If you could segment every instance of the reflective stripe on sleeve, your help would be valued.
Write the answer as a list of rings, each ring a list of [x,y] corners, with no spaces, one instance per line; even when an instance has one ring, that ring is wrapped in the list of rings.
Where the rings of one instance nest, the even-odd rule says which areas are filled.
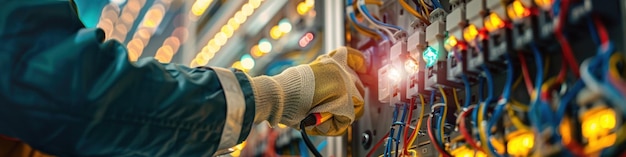
[[[210,68],[213,69],[217,75],[224,92],[226,100],[227,106],[227,113],[218,149],[222,149],[231,147],[236,145],[241,133],[245,110],[246,110],[245,99],[238,80],[232,71],[222,68],[214,68]]]

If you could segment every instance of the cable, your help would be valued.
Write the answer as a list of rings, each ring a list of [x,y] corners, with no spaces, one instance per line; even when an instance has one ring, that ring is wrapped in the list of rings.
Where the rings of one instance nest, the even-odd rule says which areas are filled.
[[[393,126],[390,129],[390,133],[387,140],[387,144],[384,154],[386,157],[388,153],[389,155],[390,153],[392,148],[391,146],[394,139],[393,140],[394,131],[395,133],[395,129]],[[392,120],[392,125],[397,121],[398,112],[399,108],[400,107],[396,105],[394,109]]]
[[[419,0],[421,4],[422,8],[422,10],[426,15],[424,16],[428,19],[430,16],[430,12],[428,8],[427,9],[428,5],[423,1],[425,0]]]
[[[543,81],[543,69],[540,67],[543,67],[541,53],[537,48],[535,44],[531,44],[531,49],[532,49],[535,60],[536,65],[537,73],[535,80],[535,86],[534,84],[536,90],[533,90],[535,91],[534,95],[531,95],[532,98],[538,100],[540,95],[539,91],[536,91],[539,90],[541,87],[541,85]]]
[[[534,89],[532,81],[530,78],[530,77],[526,60],[522,53],[518,53],[518,58],[520,61],[522,72],[522,73],[524,80],[527,91],[529,95],[532,95]]]
[[[599,19],[600,18],[593,18],[593,23],[594,23],[597,30],[598,36],[599,36],[600,44],[603,45],[608,44],[609,40],[609,38],[608,31],[604,25]]]
[[[562,1],[560,5],[560,9],[556,28],[555,29],[555,34],[557,39],[561,46],[561,48],[563,52],[562,54],[570,69],[574,74],[577,78],[580,77],[580,72],[578,71],[579,67],[578,68],[578,63],[573,55],[570,44],[566,38],[563,33],[563,27],[567,21],[566,22],[570,1],[568,0],[562,0]]]
[[[625,59],[623,54],[619,53],[615,53],[610,57],[607,68],[608,68],[605,78],[607,78],[607,82],[611,83],[613,88],[615,88],[622,96],[622,98],[626,97],[626,82],[624,82],[621,78],[620,72],[619,72],[617,66],[621,59],[623,65]]]
[[[370,157],[374,152],[376,150],[380,147],[386,138],[383,137],[388,137],[390,133],[389,130],[385,135],[381,136],[384,138],[381,138],[367,154],[366,157]]]
[[[461,109],[461,108],[457,94],[457,92],[456,88],[451,89],[453,90],[453,97],[455,102],[454,102],[457,108],[456,111],[457,109],[457,113],[460,113]]]
[[[409,116],[408,114],[409,119],[406,122],[406,126],[404,129],[404,134],[402,140],[403,138],[404,142],[403,144],[405,149],[403,149],[402,153],[404,154],[408,153],[408,147],[410,147],[408,144],[411,138],[407,137],[409,132],[409,127],[411,123],[411,120],[413,116],[413,105],[415,104],[416,98],[411,98],[409,104]],[[415,128],[414,131],[417,130],[419,130],[419,128]]]
[[[484,119],[485,114],[487,114],[487,107],[491,102],[493,98],[494,85],[493,76],[492,76],[490,71],[487,66],[483,63],[482,68],[486,76],[488,89],[488,95],[484,102],[480,104],[478,113],[478,117],[477,123],[480,123],[479,130],[479,135],[482,145],[483,149],[488,150],[492,154],[490,155],[495,156],[499,155],[493,147],[489,141],[487,131],[490,131],[490,127],[489,129],[485,128],[488,127],[487,123]]]
[[[378,25],[384,27],[390,28],[396,30],[403,31],[403,29],[401,27],[385,23],[379,21],[372,17],[372,16],[369,12],[369,11],[365,6],[364,0],[359,0],[357,1],[358,9],[359,11],[365,15],[366,19],[368,19],[368,21],[376,25]]]
[[[434,4],[432,5],[435,5],[436,8],[442,8],[444,7],[440,4],[439,0],[432,0],[430,1]]]
[[[471,102],[471,89],[469,81],[466,75],[464,74],[461,76],[464,84],[465,90],[465,99],[466,99],[464,103],[464,107],[469,107],[469,106]]]
[[[438,87],[442,95],[444,103],[443,112],[442,116],[441,114],[440,129],[440,138],[443,145],[443,143],[445,134],[444,133],[444,128],[447,116],[448,105],[446,104],[449,102],[445,93],[445,92],[441,86]]]
[[[361,33],[368,35],[373,35],[373,33],[375,33],[379,35],[379,36],[383,38],[383,40],[388,40],[386,36],[381,33],[380,31],[372,29],[367,26],[360,23],[358,21],[356,18],[355,12],[354,11],[354,7],[351,7],[351,6],[353,2],[352,0],[347,0],[347,2],[346,13],[347,13],[349,17],[349,21],[350,21],[356,26],[355,28]]]
[[[404,147],[407,149],[411,146],[413,145],[417,138],[417,134],[418,134],[421,127],[424,115],[425,101],[423,95],[420,94],[419,97],[420,97],[421,105],[420,114],[418,120],[417,125],[410,139],[411,139],[408,145],[407,146],[409,147]]]
[[[501,117],[503,113],[504,108],[508,101],[510,96],[512,81],[513,83],[513,64],[510,56],[508,53],[504,55],[506,59],[509,63],[507,65],[507,76],[502,95],[502,99],[497,102],[496,108],[493,114],[493,115],[488,122],[487,126],[487,130],[484,132],[486,135],[487,139],[491,139],[492,134],[491,136],[490,130]],[[487,141],[488,146],[492,152],[495,156],[501,156],[495,150],[491,142]],[[490,75],[491,75],[488,69],[484,68],[489,80]],[[494,89],[490,90],[491,91]]]
[[[473,130],[479,130],[479,125],[478,116],[479,110],[478,108],[474,110],[473,109],[472,116],[472,120],[474,121]],[[479,88],[478,92],[479,102],[483,102],[483,95],[484,79],[485,78],[481,77],[479,79]],[[483,152],[487,151],[488,150],[483,150]],[[478,136],[477,136],[477,138],[481,138]],[[480,104],[481,103],[477,104],[480,105]],[[475,134],[477,135],[479,134]]]
[[[438,140],[435,138],[432,129],[432,120],[433,114],[432,114],[428,117],[427,122],[427,129],[428,135],[430,139],[431,140],[433,145],[439,153],[443,155],[445,157],[452,157],[452,155],[451,155],[442,148],[441,147],[440,145],[436,144]]]
[[[368,4],[375,4],[379,6],[382,6],[384,3],[380,0],[365,0],[365,3]]]
[[[520,118],[515,115],[515,112],[511,106],[507,107],[507,111],[508,115],[509,116],[512,123],[517,129],[522,130],[531,131],[530,127],[524,124],[520,119]]]
[[[316,121],[316,120],[315,116],[311,115],[308,115],[306,118],[301,121],[300,126],[301,131],[300,131],[305,143],[309,149],[313,154],[316,157],[321,157],[322,155],[320,153],[313,144],[309,138],[309,137],[306,132],[306,126],[315,125]]]
[[[402,7],[406,10],[411,14],[419,19],[423,22],[427,24],[428,26],[430,23],[428,19],[427,19],[419,13],[414,9],[404,0],[399,0],[400,3]]]
[[[381,29],[389,35],[392,43],[395,43],[396,41],[394,34],[387,28],[389,28],[400,31],[404,31],[403,29],[397,26],[384,23],[379,21],[372,17],[368,10],[365,6],[364,0],[358,0],[357,3],[358,7],[356,8],[364,15],[366,20],[373,24],[380,29]],[[350,2],[352,1],[350,0],[349,0]]]
[[[394,121],[395,125],[400,125],[400,128],[397,130],[399,131],[397,135],[396,136],[396,147],[395,151],[396,153],[396,157],[400,154],[399,152],[400,142],[401,138],[399,138],[403,135],[402,133],[404,125],[405,125],[406,113],[408,109],[408,105],[402,105],[404,106],[404,110],[402,116],[402,118],[400,122],[395,122]]]
[[[459,131],[465,139],[467,143],[469,143],[470,146],[476,150],[483,152],[483,150],[477,143],[473,138],[471,134],[467,129],[465,117],[475,108],[474,106],[470,106],[464,111],[460,114],[460,122]]]

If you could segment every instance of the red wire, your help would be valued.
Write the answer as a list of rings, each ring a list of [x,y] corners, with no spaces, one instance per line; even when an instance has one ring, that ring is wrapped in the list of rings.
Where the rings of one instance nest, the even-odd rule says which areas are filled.
[[[578,62],[573,55],[570,44],[569,43],[563,34],[562,29],[566,22],[566,19],[568,12],[570,0],[562,0],[561,5],[560,11],[558,19],[558,24],[555,30],[555,33],[556,37],[560,44],[563,52],[563,57],[566,61],[569,66],[570,69],[574,74],[578,79],[580,75],[578,64]]]
[[[566,144],[565,145],[566,148],[571,151],[574,155],[574,156],[583,157],[587,156],[584,151],[584,147],[574,141],[570,141],[570,143]]]
[[[413,116],[413,105],[415,102],[416,98],[412,98],[411,100],[410,98],[409,109],[408,122],[407,120],[406,124],[403,137],[404,143],[404,147],[411,147],[407,145],[409,144],[408,143],[410,138],[407,138],[408,130],[411,123],[411,120]],[[408,149],[404,149],[403,153],[408,154]],[[419,128],[415,128],[414,131],[417,130],[419,130]]]
[[[609,38],[608,32],[605,26],[598,18],[594,18],[593,20],[597,30],[600,40],[600,41],[602,45],[608,44]]]
[[[0,135],[0,138],[3,139],[11,141],[19,141],[19,139],[6,136],[2,135]]]
[[[436,148],[439,153],[445,157],[450,157],[446,151],[438,145],[437,140],[436,140],[432,131],[432,116],[429,116],[427,122],[427,130],[430,140],[431,140],[431,144]]]
[[[526,88],[529,95],[532,95],[532,92],[534,89],[532,81],[530,77],[528,68],[527,63],[525,59],[525,58],[522,53],[518,53],[518,58],[519,58],[522,70],[522,72]]]
[[[388,137],[390,133],[389,130],[374,146],[367,154],[366,157],[370,157],[378,147],[380,147],[382,143],[383,143],[386,138],[384,137]]]
[[[468,108],[468,110],[463,112],[461,115],[460,124],[459,128],[462,135],[466,141],[472,147],[476,150],[483,151],[481,147],[477,145],[476,141],[473,139],[472,135],[468,132],[465,120],[465,118],[472,109],[475,109],[473,108]]]

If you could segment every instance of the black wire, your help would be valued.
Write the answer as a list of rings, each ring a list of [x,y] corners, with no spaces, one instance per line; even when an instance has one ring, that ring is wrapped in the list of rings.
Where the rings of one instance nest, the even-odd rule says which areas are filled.
[[[312,122],[312,125],[316,124],[315,123],[315,117],[311,115],[308,115],[300,124],[300,129],[302,137],[309,150],[312,152],[315,157],[323,157],[313,144],[309,138],[309,137],[306,132],[305,127]]]

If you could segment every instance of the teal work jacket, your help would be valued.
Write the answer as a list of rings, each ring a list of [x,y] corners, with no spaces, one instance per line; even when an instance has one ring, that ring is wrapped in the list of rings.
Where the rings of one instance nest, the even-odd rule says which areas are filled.
[[[231,147],[241,142],[247,137],[253,122],[255,112],[253,91],[247,75],[240,71],[206,67],[191,68],[175,64],[161,64],[151,58],[144,58],[134,63],[128,61],[126,47],[117,41],[103,41],[104,32],[96,28],[88,28],[81,22],[68,1],[58,0],[0,0],[0,95],[0,134],[18,139],[29,144],[34,148],[53,155],[64,156],[211,156],[218,150]]]

